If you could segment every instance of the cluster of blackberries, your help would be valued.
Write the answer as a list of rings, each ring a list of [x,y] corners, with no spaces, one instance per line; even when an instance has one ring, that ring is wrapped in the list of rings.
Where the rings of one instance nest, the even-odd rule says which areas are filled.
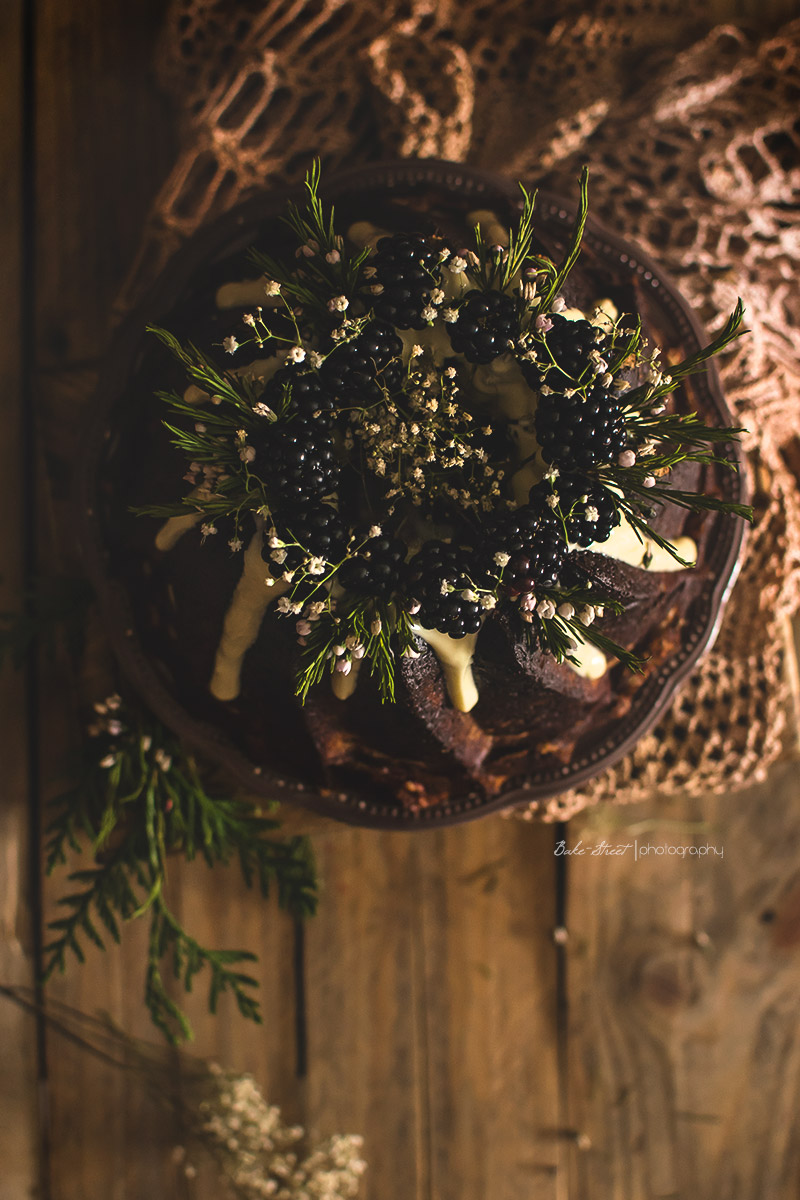
[[[270,573],[276,577],[298,569],[305,559],[307,553],[329,562],[339,562],[346,553],[349,541],[349,531],[338,513],[331,505],[323,503],[301,507],[280,520],[280,537],[283,542],[293,543],[284,548],[270,546],[268,539],[262,549],[262,556],[269,565]],[[277,558],[272,556],[277,552]]]
[[[373,309],[379,319],[402,329],[422,329],[428,324],[421,314],[431,301],[431,292],[438,286],[440,279],[439,251],[434,245],[422,238],[405,234],[398,234],[378,240],[375,256],[369,261],[374,270],[372,281],[383,289],[378,296],[370,295]]]
[[[418,619],[422,627],[438,630],[455,638],[478,632],[481,626],[482,609],[472,590],[475,581],[472,577],[472,554],[459,546],[431,540],[414,556],[408,566],[407,588],[410,596],[420,607]]]
[[[535,417],[536,434],[544,461],[548,463],[570,464],[582,470],[613,462],[626,446],[627,438],[623,410],[614,396],[597,381],[584,392],[576,391],[571,397],[557,392],[547,395],[540,394]]]
[[[405,377],[401,356],[403,348],[402,340],[390,325],[379,321],[371,321],[353,341],[340,343],[326,358],[321,369],[322,378],[326,386],[343,407],[351,403],[366,404],[380,402],[385,390],[391,393],[399,387]]]
[[[279,414],[279,419],[253,434],[251,440],[256,452],[256,469],[263,478],[275,507],[282,511],[309,504],[334,491],[339,481],[340,467],[333,446],[334,399],[315,373],[303,374],[287,367],[281,369],[269,382],[259,399]]]
[[[538,506],[545,504],[550,496],[556,495],[558,499],[554,512],[563,520],[569,541],[583,547],[593,543],[606,541],[621,519],[613,493],[603,485],[579,473],[561,473],[552,485],[544,481],[531,489],[530,498],[532,504]]]
[[[519,335],[519,315],[515,298],[497,290],[473,290],[468,292],[459,306],[457,320],[448,326],[449,337],[453,350],[463,355],[468,361],[478,364],[487,364],[508,351]]]
[[[337,580],[345,589],[359,595],[372,596],[388,600],[392,593],[403,588],[405,572],[406,544],[399,539],[382,533],[370,538],[356,530],[353,541],[357,544],[363,542],[359,550],[343,564],[337,573]]]
[[[482,559],[496,577],[500,572],[497,554],[507,554],[509,558],[503,569],[503,583],[510,593],[517,594],[555,586],[568,553],[561,524],[545,504],[530,503],[501,514],[493,522],[481,553]]]
[[[550,314],[551,328],[545,333],[535,362],[522,360],[523,374],[532,387],[540,389],[535,422],[536,433],[545,462],[573,465],[583,470],[614,461],[626,444],[627,438],[622,409],[617,398],[603,382],[603,355],[610,351],[612,339],[585,320],[569,320],[558,314]]]

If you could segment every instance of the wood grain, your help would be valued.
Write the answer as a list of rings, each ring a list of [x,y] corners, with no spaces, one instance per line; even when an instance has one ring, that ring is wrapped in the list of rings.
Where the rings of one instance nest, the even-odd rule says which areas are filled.
[[[794,1118],[800,1090],[800,907],[798,765],[796,758],[774,771],[768,782],[738,794],[623,810],[613,822],[595,814],[571,823],[569,841],[587,852],[570,860],[569,931],[569,1051],[571,1120],[584,1135],[588,1149],[574,1164],[574,1194],[589,1200],[648,1200],[671,1197],[698,1200],[791,1200],[800,1189],[800,1138]],[[638,863],[632,849],[620,856],[591,855],[605,841],[615,847],[638,841]],[[691,858],[688,847],[715,846],[721,853]],[[686,858],[657,855],[656,847],[685,848]]]
[[[538,1200],[556,1198],[560,1152],[555,1026],[556,1022],[552,832],[494,818],[472,825],[425,835],[381,834],[359,831],[316,838],[325,886],[321,913],[308,928],[308,1020],[309,1038],[308,1121],[325,1132],[344,1127],[365,1134],[367,1162],[366,1200],[404,1200],[411,1196],[441,1200],[511,1200],[523,1195]]]
[[[5,515],[0,527],[0,612],[19,611],[21,604],[23,554],[21,524],[12,517],[18,512],[22,485],[20,388],[22,379],[19,302],[22,265],[21,227],[22,113],[22,3],[11,0],[0,7],[3,86],[0,90],[0,310],[3,314],[0,361],[0,511]],[[0,672],[0,713],[2,780],[0,787],[0,983],[28,986],[32,985],[31,920],[29,903],[28,848],[27,726],[24,677],[9,664]],[[9,1200],[32,1194],[38,1179],[38,1118],[36,1088],[36,1034],[34,1021],[0,997],[0,1199]]]

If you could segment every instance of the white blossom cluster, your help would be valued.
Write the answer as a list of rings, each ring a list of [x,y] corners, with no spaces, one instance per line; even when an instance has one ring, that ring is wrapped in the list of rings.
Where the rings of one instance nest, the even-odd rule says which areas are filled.
[[[200,1142],[220,1164],[227,1180],[242,1200],[353,1200],[358,1194],[366,1164],[360,1155],[363,1138],[353,1135],[336,1135],[302,1154],[305,1131],[302,1127],[285,1125],[279,1108],[267,1103],[256,1081],[250,1075],[237,1075],[212,1064],[210,1071],[212,1095],[201,1102],[196,1133]],[[183,1169],[190,1178],[195,1174],[195,1167],[188,1162]],[[185,1151],[180,1147],[177,1158],[185,1159]]]
[[[388,514],[392,513],[401,496],[417,508],[437,496],[445,496],[460,506],[475,511],[491,512],[497,507],[504,471],[490,464],[488,452],[480,443],[480,433],[491,435],[491,427],[481,428],[468,410],[459,404],[455,368],[448,367],[443,370],[429,362],[422,347],[414,346],[410,360],[407,386],[402,398],[388,397],[380,409],[358,409],[352,414],[345,440],[348,451],[360,443],[366,468],[387,483]]]

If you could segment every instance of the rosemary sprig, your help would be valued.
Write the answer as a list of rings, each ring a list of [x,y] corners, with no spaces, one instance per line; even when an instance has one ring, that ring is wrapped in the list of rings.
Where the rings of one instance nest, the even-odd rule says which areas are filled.
[[[584,230],[588,213],[588,168],[584,166],[581,173],[579,206],[566,254],[563,262],[542,298],[540,307],[542,311],[546,311],[552,300],[562,288],[579,257]]]

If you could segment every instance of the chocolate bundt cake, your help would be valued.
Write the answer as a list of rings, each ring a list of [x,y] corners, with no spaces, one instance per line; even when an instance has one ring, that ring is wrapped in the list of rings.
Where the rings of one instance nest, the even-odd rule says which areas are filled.
[[[127,672],[169,724],[267,796],[294,794],[324,811],[374,824],[429,824],[572,786],[612,761],[651,723],[712,635],[742,540],[736,440],[713,376],[696,368],[737,333],[739,311],[709,349],[673,289],[629,246],[586,222],[584,189],[579,211],[448,164],[400,164],[320,185],[315,171],[285,220],[282,200],[253,201],[185,250],[126,333],[104,383],[86,482],[88,560]]]

